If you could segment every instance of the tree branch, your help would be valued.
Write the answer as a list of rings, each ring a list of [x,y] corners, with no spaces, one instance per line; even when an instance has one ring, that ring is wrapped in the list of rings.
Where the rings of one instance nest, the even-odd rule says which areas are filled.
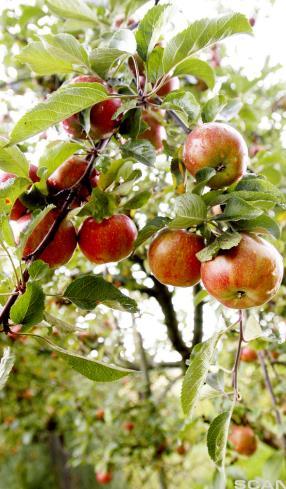
[[[202,342],[203,334],[203,307],[204,303],[202,300],[199,304],[195,304],[195,300],[196,296],[202,289],[200,282],[193,287],[194,307],[194,326],[192,344],[191,351],[197,344]]]
[[[76,197],[79,189],[92,170],[93,164],[100,152],[107,144],[110,138],[99,141],[99,142],[95,147],[88,165],[85,172],[77,182],[69,189],[67,189],[67,196],[60,210],[59,214],[53,223],[46,235],[36,249],[30,254],[22,258],[30,263],[37,259],[52,241],[60,225],[67,215],[70,210],[70,207],[73,201]],[[5,334],[9,332],[9,321],[10,311],[13,305],[16,301],[19,295],[25,291],[27,283],[29,279],[29,271],[27,267],[23,272],[21,282],[15,289],[15,290],[5,303],[0,314],[0,324],[3,324]]]
[[[283,423],[282,419],[281,414],[277,406],[277,402],[276,398],[271,381],[268,370],[265,360],[264,353],[263,351],[258,351],[258,355],[261,366],[265,381],[265,384],[269,392],[274,410],[277,423],[277,424],[282,431],[283,429]],[[286,453],[286,435],[284,432],[281,437],[284,453]]]

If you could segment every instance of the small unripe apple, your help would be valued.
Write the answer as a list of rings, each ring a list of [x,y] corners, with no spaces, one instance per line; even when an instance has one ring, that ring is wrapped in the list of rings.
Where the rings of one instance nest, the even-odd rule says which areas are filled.
[[[73,254],[77,244],[77,240],[75,228],[69,220],[65,219],[60,225],[52,241],[48,245],[46,249],[42,252],[38,258],[43,260],[51,267],[58,267],[68,262]],[[23,257],[30,255],[39,245],[47,234],[58,215],[59,211],[55,209],[48,212],[31,233],[25,244],[23,252]],[[13,229],[16,243],[19,242],[20,233],[25,230],[31,220],[31,215],[25,215],[16,222]]]
[[[70,188],[77,183],[84,174],[86,170],[88,165],[88,161],[77,156],[73,156],[61,164],[48,178],[47,183],[50,192],[54,194],[62,190]],[[89,179],[90,187],[96,187],[98,183],[99,177],[98,171],[94,168],[91,173]],[[91,189],[88,188],[88,185],[83,185],[79,192],[79,201],[85,201],[89,195]]]
[[[238,131],[227,124],[213,122],[201,125],[196,128],[188,135],[183,148],[183,162],[190,173],[195,176],[198,171],[206,167],[210,167],[215,169],[217,173],[208,181],[208,186],[213,189],[219,189],[228,186],[237,181],[245,174],[248,161],[248,151],[247,146],[243,138]]]
[[[242,348],[240,356],[241,361],[248,363],[251,363],[256,361],[257,359],[257,352],[253,349],[249,347],[245,347],[243,348]]]
[[[143,133],[139,134],[138,139],[144,139],[149,140],[154,147],[156,148],[157,152],[161,152],[163,148],[163,141],[167,139],[167,134],[165,129],[151,113],[147,112],[143,112],[142,116],[143,120],[150,126]]]
[[[18,198],[13,205],[12,210],[11,208],[10,219],[13,220],[17,220],[24,215],[27,211],[27,207],[21,202],[20,198]],[[29,177],[32,181],[34,183],[39,181],[40,179],[37,174],[37,166],[30,164],[29,167]],[[17,177],[15,174],[6,172],[1,172],[0,175],[0,186],[9,180]]]
[[[200,274],[201,264],[195,255],[205,246],[202,237],[184,230],[162,230],[152,242],[149,248],[148,255],[148,260],[150,268],[153,274],[161,284],[186,287],[195,285],[200,279]]]
[[[134,423],[130,421],[126,421],[123,425],[123,429],[128,432],[132,432],[134,430],[135,426],[135,424]]]
[[[96,479],[100,484],[105,485],[109,484],[112,480],[113,476],[111,472],[110,471],[108,472],[97,472],[96,475]]]
[[[121,117],[114,119],[116,120],[111,119],[121,104],[120,98],[113,98],[98,103],[93,106],[90,111],[90,122],[91,128],[89,134],[91,138],[96,139],[106,138],[111,136],[121,120]],[[63,126],[66,132],[73,137],[81,139],[85,139],[87,136],[83,127],[82,127],[79,114],[74,114],[62,122]],[[105,86],[105,87],[110,94],[113,92],[101,78],[95,75],[80,75],[72,80],[70,84],[83,83],[99,83]]]
[[[135,225],[129,217],[122,214],[118,214],[98,222],[92,217],[87,218],[83,223],[79,231],[78,240],[80,248],[84,255],[92,262],[99,264],[119,261],[129,256],[132,251],[137,235],[137,230]]]
[[[284,269],[282,257],[274,246],[259,236],[252,234],[242,233],[242,238],[238,246],[222,251],[212,260],[202,263],[201,270],[201,274],[203,283],[208,292],[220,302],[229,308],[242,309],[253,307],[257,307],[267,302],[275,295],[279,288],[282,281]]]
[[[157,92],[157,95],[160,96],[165,96],[169,94],[171,92],[180,88],[180,82],[178,77],[170,77],[160,88]]]
[[[233,446],[236,451],[241,454],[249,456],[255,452],[257,448],[257,441],[254,432],[250,426],[243,426],[233,425],[229,436],[229,440]]]

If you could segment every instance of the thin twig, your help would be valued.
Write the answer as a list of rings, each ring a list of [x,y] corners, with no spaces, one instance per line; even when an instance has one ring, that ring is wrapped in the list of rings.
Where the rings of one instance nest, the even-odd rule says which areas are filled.
[[[243,340],[243,319],[242,310],[239,310],[239,338],[238,345],[236,353],[235,361],[233,369],[232,380],[232,384],[234,391],[234,396],[236,401],[240,399],[240,397],[238,391],[238,371],[240,362],[241,348]]]
[[[277,423],[277,424],[282,431],[284,428],[282,419],[281,414],[277,406],[277,402],[276,398],[271,381],[268,370],[265,360],[265,355],[264,351],[258,351],[258,356],[261,366],[265,381],[265,383],[266,387],[269,392],[274,410]],[[281,437],[283,449],[286,454],[286,435],[284,432]]]

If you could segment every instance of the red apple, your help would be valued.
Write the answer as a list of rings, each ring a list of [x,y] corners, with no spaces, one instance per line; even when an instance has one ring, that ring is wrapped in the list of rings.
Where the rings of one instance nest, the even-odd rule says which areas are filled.
[[[241,361],[248,363],[251,363],[256,361],[257,359],[257,354],[255,350],[249,347],[245,347],[243,348],[242,348],[240,356]]]
[[[105,485],[109,484],[112,480],[113,476],[111,472],[97,472],[96,475],[96,479],[100,484]]]
[[[50,192],[54,194],[58,192],[69,188],[76,184],[79,179],[83,176],[86,170],[88,165],[88,161],[77,156],[73,156],[61,164],[48,178],[47,183]],[[96,187],[98,182],[99,176],[98,171],[94,168],[90,175],[89,180],[91,187]],[[85,201],[90,193],[90,189],[85,185],[83,185],[79,193],[79,201]]]
[[[206,167],[210,167],[215,169],[217,174],[211,178],[208,184],[211,189],[219,189],[228,186],[237,181],[245,174],[248,160],[248,152],[246,144],[243,138],[237,130],[228,125],[221,123],[212,122],[201,125],[196,128],[188,135],[183,148],[183,162],[190,173],[195,176],[198,171]]]
[[[99,139],[111,136],[121,120],[121,117],[114,119],[116,120],[111,119],[121,104],[120,98],[114,98],[112,99],[106,100],[92,106],[90,113],[90,122],[91,126],[90,135],[93,139]],[[65,131],[73,137],[81,139],[86,139],[86,134],[80,120],[80,113],[71,116],[62,122]],[[80,83],[93,83],[95,82],[104,85],[109,93],[113,93],[112,91],[102,79],[96,75],[80,75],[72,80],[71,84]]]
[[[220,302],[229,308],[242,309],[259,306],[270,300],[274,296],[278,290],[282,281],[284,268],[282,258],[275,247],[265,240],[256,235],[243,233],[239,245],[229,250],[222,251],[212,260],[202,263],[201,270],[201,274],[203,283],[208,292]]]
[[[142,119],[150,126],[143,133],[139,134],[138,139],[144,139],[149,140],[151,143],[156,148],[157,152],[161,152],[163,148],[163,140],[167,140],[167,134],[165,129],[151,113],[147,112],[143,112]]]
[[[99,408],[98,410],[97,408],[95,415],[96,419],[100,421],[104,421],[105,417],[105,412],[103,408]]]
[[[84,255],[92,262],[99,264],[119,261],[129,256],[133,249],[133,246],[137,236],[137,230],[132,220],[127,215],[119,214],[106,219],[98,223],[94,218],[90,217],[85,220],[82,225],[79,232],[78,240],[80,248]]]
[[[135,424],[134,423],[130,421],[126,421],[123,425],[123,429],[128,432],[130,432],[134,430],[135,426]]]
[[[160,96],[165,96],[169,94],[171,92],[180,88],[180,82],[178,77],[170,77],[165,83],[157,92],[157,95]]]
[[[249,456],[255,452],[257,448],[257,441],[254,432],[250,426],[243,426],[233,425],[229,436],[229,440],[233,446],[236,451],[241,454]]]
[[[176,451],[179,455],[183,456],[185,455],[187,451],[186,446],[182,443],[176,447]]]
[[[204,247],[204,243],[202,237],[184,230],[163,230],[158,235],[151,243],[148,253],[148,258],[150,269],[159,282],[169,285],[185,287],[192,286],[200,280],[200,276],[201,262],[196,258],[196,254]]]
[[[58,267],[68,262],[73,254],[77,244],[76,232],[74,226],[69,220],[65,219],[60,225],[52,241],[51,242],[38,258],[43,260],[51,267]],[[59,211],[53,208],[39,223],[28,238],[25,244],[23,252],[23,257],[27,256],[35,250],[45,237],[58,215]],[[19,242],[20,233],[25,230],[31,220],[31,215],[25,215],[16,222],[13,230],[16,243]]]
[[[24,215],[27,211],[27,208],[21,201],[19,197],[15,202],[11,210],[10,217],[11,220],[17,220]],[[39,181],[40,180],[37,174],[37,166],[30,164],[29,167],[29,177],[32,181],[34,183]],[[1,172],[0,175],[0,186],[9,180],[18,176],[14,174],[6,172]]]

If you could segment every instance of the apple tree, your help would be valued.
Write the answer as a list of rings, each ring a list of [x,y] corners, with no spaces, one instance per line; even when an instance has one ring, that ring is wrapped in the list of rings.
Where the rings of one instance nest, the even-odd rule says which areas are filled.
[[[35,450],[48,438],[54,458],[64,467],[67,447],[72,467],[96,466],[96,475],[86,487],[109,484],[113,487],[167,487],[173,473],[183,489],[187,473],[196,471],[201,459],[180,462],[192,445],[203,446],[209,457],[202,456],[208,472],[195,487],[205,487],[213,481],[219,488],[235,479],[232,466],[239,472],[241,459],[262,453],[262,461],[283,471],[285,395],[280,380],[285,364],[279,342],[285,314],[283,291],[285,224],[285,152],[280,137],[285,117],[285,97],[275,84],[262,94],[256,80],[249,81],[230,67],[221,67],[221,41],[225,45],[229,36],[253,34],[247,17],[236,12],[211,19],[201,19],[174,33],[172,6],[158,2],[144,10],[144,2],[110,0],[108,4],[79,1],[47,0],[44,6],[20,4],[19,11],[4,10],[2,43],[6,46],[7,81],[2,84],[7,111],[0,143],[0,192],[1,206],[0,239],[3,267],[0,285],[0,319],[4,348],[0,371],[0,385],[10,402],[3,408],[4,436],[10,449],[20,443],[9,430],[20,419],[19,438],[36,441]],[[166,341],[180,360],[158,362],[154,353],[147,351],[137,324],[157,302],[166,327]],[[194,312],[191,340],[182,333],[180,316],[174,304],[178,287],[187,289]],[[128,315],[131,325],[135,353],[131,359],[125,340],[123,323]],[[47,479],[47,487],[56,486],[43,450],[39,480]],[[213,309],[219,325],[209,334],[205,305]],[[59,476],[66,482],[91,475],[74,473]],[[270,121],[266,130],[258,125],[262,114],[267,113]],[[182,377],[181,406],[173,387]],[[15,117],[14,106],[20,99],[27,108]],[[273,68],[266,64],[259,80],[264,80]],[[272,419],[262,417],[271,401]],[[260,394],[263,408],[252,408]],[[254,376],[251,390],[246,378],[249,372]],[[17,79],[9,80],[9,70],[17,73]],[[48,396],[43,412],[41,395]],[[35,369],[31,385],[25,381]],[[21,487],[30,487],[23,475]],[[243,477],[250,474],[246,461]],[[33,413],[24,412],[32,402]],[[268,447],[261,453],[259,442]],[[10,403],[17,403],[11,414]],[[95,321],[99,329],[88,326]]]

